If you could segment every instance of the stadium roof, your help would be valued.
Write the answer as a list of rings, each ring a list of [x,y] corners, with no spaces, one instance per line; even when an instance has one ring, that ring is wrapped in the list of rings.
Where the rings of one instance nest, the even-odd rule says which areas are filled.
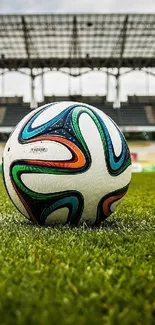
[[[132,68],[155,67],[155,14],[79,14],[75,15],[71,14],[49,14],[45,15],[0,15],[0,68],[6,68],[10,69],[47,67],[59,69],[63,67],[77,67],[82,68],[87,67],[91,68],[114,67],[128,67]]]

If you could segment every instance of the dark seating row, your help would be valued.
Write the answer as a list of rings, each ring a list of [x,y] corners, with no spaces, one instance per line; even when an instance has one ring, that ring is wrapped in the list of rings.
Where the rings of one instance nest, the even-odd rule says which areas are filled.
[[[97,107],[102,111],[112,118],[119,126],[142,126],[155,125],[155,105],[150,107],[151,106],[145,106],[141,104],[123,104],[120,109],[114,109],[112,105],[113,104],[107,103],[108,104],[89,103],[92,105]],[[3,114],[3,120],[0,121],[1,126],[12,126],[14,127],[23,117],[31,111],[29,106],[26,104],[27,105],[22,104],[21,106],[18,104],[14,104],[10,105],[7,105],[5,110],[5,114]],[[0,109],[1,111],[1,106]]]

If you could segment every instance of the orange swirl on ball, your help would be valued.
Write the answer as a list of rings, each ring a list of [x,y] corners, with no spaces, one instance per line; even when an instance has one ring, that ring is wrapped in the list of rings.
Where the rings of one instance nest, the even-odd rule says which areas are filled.
[[[37,165],[53,167],[66,168],[73,168],[71,169],[81,168],[86,164],[86,160],[84,155],[80,149],[72,142],[65,138],[64,138],[57,136],[45,136],[43,137],[38,137],[34,139],[26,141],[28,142],[26,143],[41,141],[50,140],[48,141],[53,141],[64,144],[72,153],[74,157],[74,160],[68,161],[54,161],[34,160],[30,159],[26,160],[23,160],[33,165]]]
[[[113,212],[110,210],[110,207],[112,204],[113,203],[120,199],[125,195],[127,191],[124,191],[124,192],[117,195],[113,195],[113,196],[107,198],[103,203],[103,212],[106,217],[111,216],[109,215]]]

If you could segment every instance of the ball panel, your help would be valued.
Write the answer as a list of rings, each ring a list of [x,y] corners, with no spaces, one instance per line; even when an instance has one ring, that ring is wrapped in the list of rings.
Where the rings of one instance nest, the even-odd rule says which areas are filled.
[[[29,139],[31,139],[39,135],[44,134],[46,133],[46,135],[50,129],[50,133],[53,129],[63,129],[63,124],[64,126],[65,119],[69,112],[75,108],[78,105],[74,103],[73,105],[68,106],[63,110],[62,111],[60,107],[60,113],[55,115],[52,119],[48,118],[50,119],[46,122],[42,119],[42,115],[43,116],[45,112],[47,116],[47,112],[49,109],[48,116],[49,114],[53,108],[53,106],[56,111],[59,104],[56,106],[53,105],[57,105],[54,102],[52,105],[48,105],[38,112],[32,116],[31,117],[24,126],[20,134],[19,135],[19,140],[20,142],[24,142]],[[32,126],[35,121],[39,116],[42,121],[42,124],[37,127],[33,128]]]
[[[126,193],[128,189],[129,185],[128,183],[125,187],[121,188],[118,189],[109,193],[103,197],[102,198],[99,203],[98,206],[97,210],[97,214],[96,225],[99,224],[100,224],[100,222],[105,220],[108,216],[110,216],[112,212],[113,212],[115,208],[120,202],[120,201]]]
[[[85,106],[77,106],[73,111],[72,116],[73,124],[74,128],[78,134],[78,140],[82,142],[82,138],[80,133],[79,135],[78,121],[79,117],[82,113],[86,113],[91,117],[95,124],[100,134],[101,139],[103,144],[103,148],[105,153],[105,157],[106,163],[108,170],[111,175],[118,175],[130,165],[131,163],[130,155],[128,147],[126,142],[120,130],[118,128],[119,135],[121,140],[122,146],[121,154],[118,156],[116,156],[114,150],[111,138],[107,127],[105,121],[101,118],[99,114],[93,113],[93,111],[89,109]],[[87,151],[87,147],[86,143],[83,143],[83,145],[86,151]]]
[[[121,154],[122,148],[122,143],[119,132],[118,131],[118,127],[116,127],[115,123],[112,121],[110,117],[103,112],[99,110],[94,108],[95,107],[90,106],[93,111],[99,116],[100,116],[103,121],[104,121],[109,133],[112,143],[114,150],[115,155],[118,156]]]
[[[65,225],[67,222],[69,211],[69,209],[67,208],[63,208],[59,209],[55,211],[48,215],[48,216],[45,221],[45,224],[46,226],[51,225],[56,223],[57,224],[62,223],[60,224]]]
[[[3,155],[3,177],[5,185],[6,188],[9,196],[12,201],[16,207],[26,218],[30,219],[30,217],[22,202],[15,189],[12,182],[12,178],[10,174],[10,159],[8,159],[8,152],[5,147],[5,149]]]
[[[124,198],[124,196],[121,197],[121,198],[111,204],[110,209],[112,213],[116,210],[117,207],[121,202]],[[125,192],[125,194],[126,194],[126,193]]]
[[[4,179],[7,191],[9,196],[11,200],[22,215],[23,215],[28,219],[30,219],[30,217],[25,208],[23,204],[22,203],[22,202],[17,193],[14,189],[12,185],[12,183],[10,179],[10,177],[4,177]]]
[[[67,106],[73,105],[76,103],[72,102],[67,102],[69,103],[63,102],[59,102],[61,103],[51,103],[42,107],[44,109],[38,111],[38,114],[35,114],[35,117],[33,121],[32,120],[31,128],[34,129],[38,127],[39,129],[40,127],[40,126],[47,123],[52,120],[66,109]]]

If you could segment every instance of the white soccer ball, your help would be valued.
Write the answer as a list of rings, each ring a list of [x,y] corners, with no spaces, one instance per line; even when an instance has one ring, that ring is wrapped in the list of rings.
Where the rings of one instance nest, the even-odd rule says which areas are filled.
[[[41,225],[48,225],[56,223],[76,225],[86,222],[87,224],[98,225],[103,221],[112,213],[127,191],[130,182],[131,174],[131,162],[130,153],[126,142],[120,130],[114,122],[105,114],[101,111],[89,105],[83,103],[69,102],[61,102],[57,103],[52,103],[38,108],[27,115],[16,127],[10,137],[6,145],[3,156],[3,172],[5,185],[8,193],[11,199],[17,208],[24,216]]]

